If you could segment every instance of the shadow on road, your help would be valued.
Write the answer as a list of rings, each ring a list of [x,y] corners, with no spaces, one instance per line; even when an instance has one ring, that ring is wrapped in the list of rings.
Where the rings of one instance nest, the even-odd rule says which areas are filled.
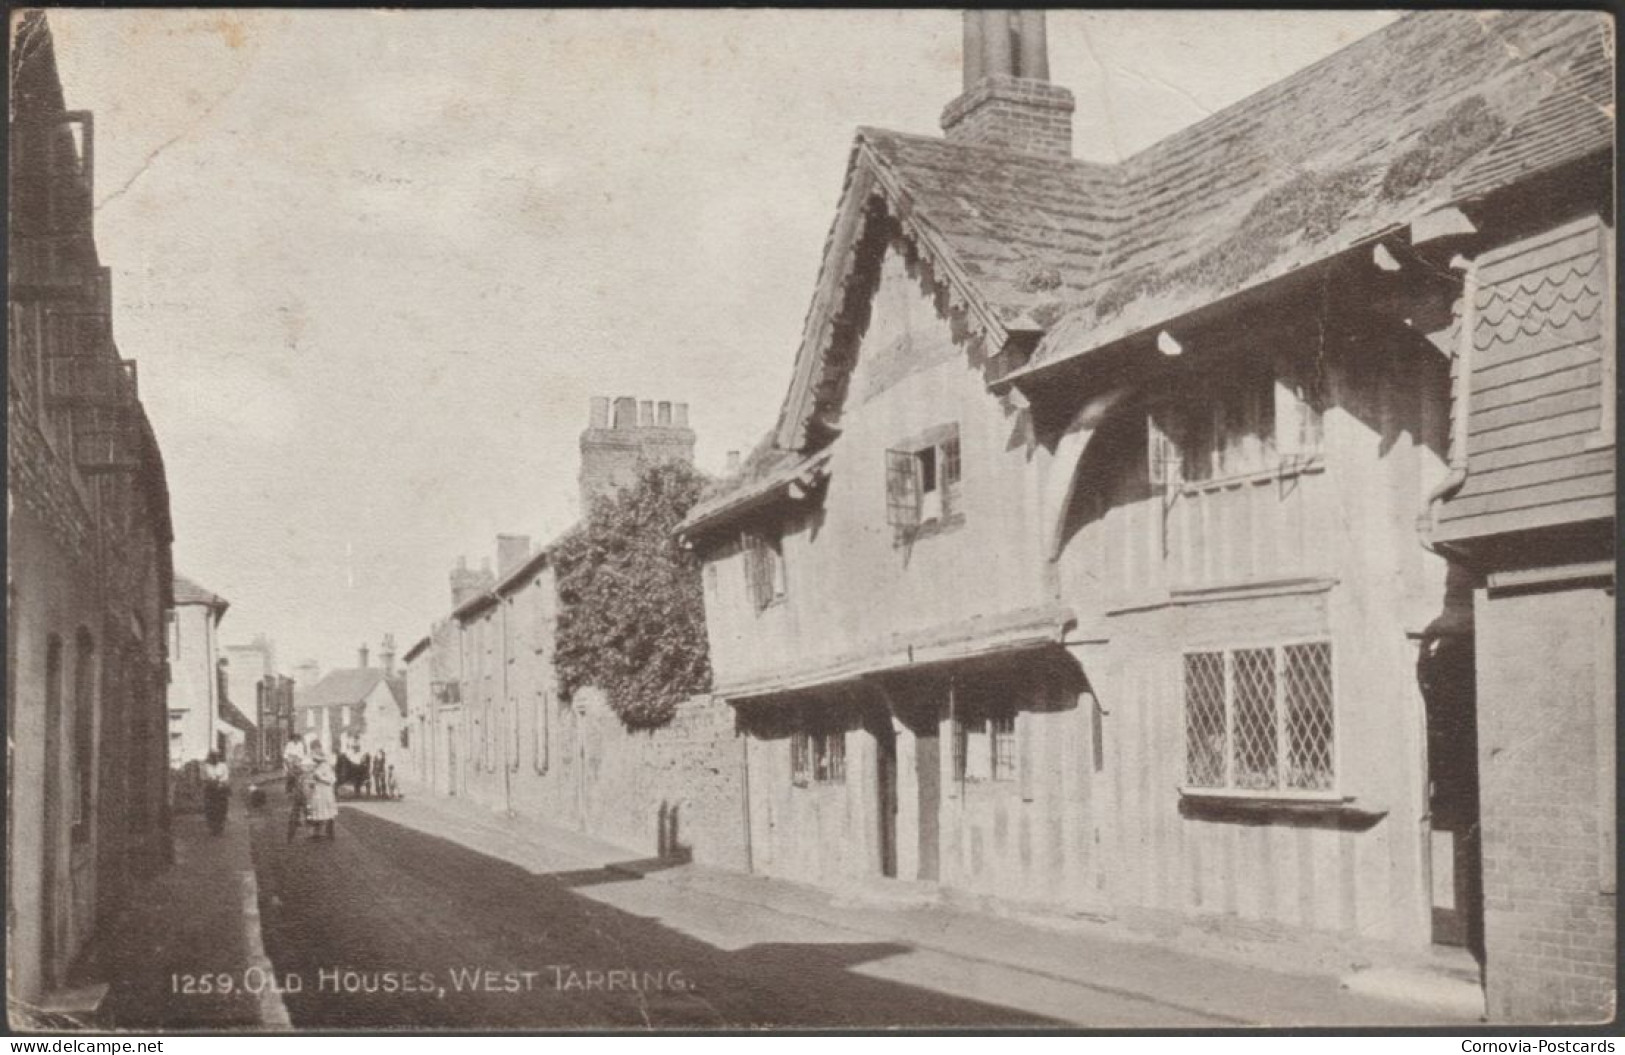
[[[912,951],[899,943],[762,942],[731,950],[708,944],[661,922],[574,892],[575,888],[627,881],[678,862],[656,858],[579,871],[539,874],[437,837],[351,810],[342,810],[337,841],[286,843],[275,805],[255,817],[253,844],[267,952],[289,989],[284,995],[294,1023],[301,1028],[442,1028],[481,1029],[843,1027],[1012,1027],[1059,1023],[1031,1014],[852,971]],[[671,912],[748,935],[737,905],[673,890],[662,896],[688,898]]]

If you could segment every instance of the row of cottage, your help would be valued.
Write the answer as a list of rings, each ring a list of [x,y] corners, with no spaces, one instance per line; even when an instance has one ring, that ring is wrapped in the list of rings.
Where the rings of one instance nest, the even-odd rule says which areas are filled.
[[[1159,926],[1196,925],[1397,962],[1436,963],[1471,954],[1495,1020],[1603,1019],[1615,1004],[1613,43],[1607,18],[1578,12],[1419,12],[1115,165],[1073,160],[1071,93],[1049,82],[1041,12],[967,12],[963,93],[944,110],[942,139],[863,128],[856,135],[790,383],[773,433],[687,517],[680,534],[700,564],[715,690],[680,712],[678,733],[607,732],[590,699],[561,699],[551,663],[555,595],[548,551],[507,537],[494,572],[455,571],[452,613],[406,653],[412,767],[427,786],[566,824],[620,824],[645,844],[763,873],[829,884],[884,876]],[[640,462],[693,455],[684,413],[596,400],[583,442],[583,498],[627,482]],[[626,743],[649,769],[666,745],[683,756],[657,805],[634,774],[605,775]]]
[[[7,530],[6,678],[8,843],[6,856],[8,1021],[44,1021],[47,1013],[85,1011],[96,1000],[75,984],[74,967],[131,892],[133,881],[169,862],[166,617],[172,602],[170,506],[163,457],[139,395],[137,363],[122,356],[114,336],[110,277],[98,254],[94,225],[94,123],[91,113],[66,108],[46,17],[36,11],[17,15],[13,24],[8,139]]]

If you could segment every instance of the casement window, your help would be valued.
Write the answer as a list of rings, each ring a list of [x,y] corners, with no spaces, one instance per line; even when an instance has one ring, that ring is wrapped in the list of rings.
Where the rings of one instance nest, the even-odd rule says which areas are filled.
[[[959,433],[957,423],[935,429],[913,441],[886,452],[887,522],[892,527],[911,532],[930,525],[945,523],[962,513],[960,500],[961,464]]]
[[[799,787],[814,784],[839,784],[845,782],[845,732],[839,728],[815,728],[796,729],[791,738],[791,782]]]
[[[1186,784],[1192,788],[1237,790],[1247,792],[1332,790],[1335,785],[1335,706],[1330,643],[1317,642],[1279,646],[1191,652],[1183,656],[1186,745]]]
[[[1322,446],[1322,402],[1318,382],[1279,375],[1269,362],[1254,358],[1230,364],[1226,371],[1194,372],[1177,379],[1178,393],[1153,409],[1148,421],[1149,474],[1154,485],[1196,484],[1274,470],[1293,471],[1319,454]]]
[[[759,612],[784,599],[786,595],[786,579],[781,537],[777,534],[764,531],[748,531],[741,538],[747,592],[754,609]]]
[[[1013,711],[989,716],[958,717],[954,722],[953,761],[955,779],[960,782],[1006,782],[1018,780],[1019,772],[1016,721]]]

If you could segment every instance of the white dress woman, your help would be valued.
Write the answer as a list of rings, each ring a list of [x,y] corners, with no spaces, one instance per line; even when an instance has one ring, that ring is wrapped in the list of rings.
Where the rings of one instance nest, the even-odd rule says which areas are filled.
[[[320,838],[324,835],[331,840],[334,836],[334,822],[337,816],[337,805],[334,787],[335,781],[334,771],[319,743],[312,744],[307,788],[306,819],[318,829],[314,837]]]

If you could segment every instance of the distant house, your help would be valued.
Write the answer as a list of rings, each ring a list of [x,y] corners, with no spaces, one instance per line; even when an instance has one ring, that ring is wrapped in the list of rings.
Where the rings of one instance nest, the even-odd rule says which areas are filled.
[[[169,613],[169,646],[170,678],[168,690],[170,765],[176,769],[190,762],[201,762],[211,751],[228,751],[235,728],[225,723],[222,706],[226,683],[220,665],[218,626],[229,607],[228,600],[182,576],[174,576],[174,606]]]
[[[364,754],[377,755],[380,750],[392,756],[400,752],[406,716],[404,680],[393,670],[393,655],[385,652],[385,667],[369,666],[367,648],[360,648],[358,667],[332,670],[309,689],[295,692],[296,730],[307,743],[320,742],[331,759],[340,751],[357,760]]]
[[[943,111],[944,139],[859,129],[777,426],[733,480],[694,510],[681,531],[702,558],[715,693],[731,701],[747,734],[750,844],[756,871],[818,882],[889,876],[1157,927],[1271,936],[1310,953],[1372,962],[1481,964],[1497,1018],[1605,1017],[1613,986],[1612,785],[1612,676],[1600,660],[1611,637],[1612,379],[1611,38],[1601,15],[1555,12],[1419,12],[1115,165],[1072,159],[1072,94],[1048,82],[1042,12],[966,12],[964,93]],[[1561,894],[1539,880],[1555,841],[1563,847]],[[1475,610],[1498,655],[1480,657],[1473,703]],[[1542,692],[1558,642],[1559,687]],[[1512,639],[1549,613],[1552,629]]]
[[[593,812],[584,770],[597,762],[586,757],[581,722],[560,694],[554,664],[554,630],[558,604],[552,550],[533,547],[529,536],[499,535],[497,565],[473,569],[462,559],[450,574],[451,613],[407,653],[411,734],[422,747],[413,751],[414,776],[440,794],[466,796],[489,807],[581,821]],[[580,442],[579,483],[581,509],[634,485],[645,468],[670,461],[692,464],[696,436],[689,424],[687,403],[593,396]]]

